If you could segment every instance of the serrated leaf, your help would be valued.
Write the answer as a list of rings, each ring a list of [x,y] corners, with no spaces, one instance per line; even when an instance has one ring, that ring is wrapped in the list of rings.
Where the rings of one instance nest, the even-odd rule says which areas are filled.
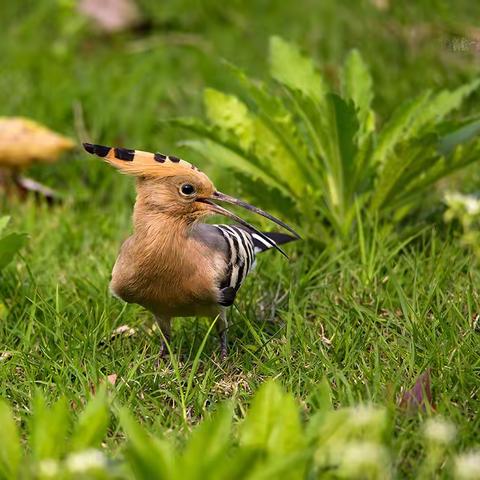
[[[374,124],[371,120],[373,113],[370,109],[371,103],[373,99],[373,82],[368,67],[364,62],[360,54],[357,50],[352,50],[347,57],[342,72],[341,82],[343,95],[347,98],[351,99],[357,108],[359,121],[363,133],[371,132],[374,128]]]
[[[371,203],[374,210],[380,209],[384,203],[388,203],[389,199],[401,194],[408,188],[408,183],[429,171],[441,158],[437,153],[436,146],[436,138],[432,136],[430,142],[424,140],[424,146],[421,142],[402,149],[396,154],[391,154],[380,173],[376,184]]]
[[[71,439],[71,450],[73,451],[99,447],[106,434],[109,422],[109,411],[106,396],[105,388],[101,388],[97,392],[95,396],[88,402],[85,408],[80,414],[74,427]]]
[[[300,165],[285,147],[280,137],[266,126],[260,119],[256,119],[255,124],[255,133],[254,152],[256,157],[263,160],[263,164],[274,173],[276,178],[282,179],[282,183],[287,184],[290,190],[298,197],[302,195],[309,178],[300,167]]]
[[[263,83],[250,79],[243,71],[231,65],[228,66],[235,75],[256,107],[256,113],[268,127],[283,142],[285,147],[305,171],[309,170],[310,164],[305,164],[308,157],[308,147],[303,141],[297,124],[292,113],[283,102],[281,97],[269,92]]]
[[[438,93],[432,98],[432,100],[416,121],[418,125],[415,132],[416,134],[420,127],[433,121],[438,122],[444,118],[448,114],[460,107],[464,100],[478,88],[480,84],[480,80],[476,79],[471,82],[460,87],[454,90],[445,90]]]
[[[406,101],[395,111],[390,119],[382,129],[378,137],[377,144],[372,161],[375,162],[383,163],[387,157],[400,142],[405,140],[407,129],[411,128],[412,123],[414,118],[419,115],[421,111],[425,109],[431,98],[431,92],[427,91],[412,99]]]
[[[316,69],[311,59],[301,54],[297,46],[284,40],[276,35],[270,38],[269,58],[270,66],[270,72],[273,78],[291,89],[297,90],[314,99],[318,102],[322,102],[325,96],[328,91],[328,87],[323,78]]]
[[[448,134],[439,140],[438,145],[438,150],[441,154],[445,155],[449,155],[454,151],[456,147],[463,143],[465,143],[469,141],[480,134],[480,120],[475,120]]]
[[[428,91],[402,105],[394,114],[391,120],[382,131],[380,135],[375,156],[375,160],[382,162],[398,143],[407,141],[416,136],[429,133],[435,124],[442,120],[446,115],[459,107],[465,98],[478,88],[480,81],[475,80],[452,91],[446,90],[440,92],[434,95]]]
[[[215,89],[207,88],[204,92],[204,103],[207,117],[213,125],[217,126],[222,130],[233,133],[242,149],[249,150],[255,137],[254,126],[254,121],[250,114],[246,105],[233,95],[228,95]]]
[[[0,270],[6,267],[12,260],[15,255],[26,243],[27,239],[27,235],[22,233],[12,233],[0,239]]]
[[[265,168],[270,169],[275,172],[277,178],[281,178],[290,185],[292,191],[299,195],[303,193],[305,183],[308,177],[301,169],[303,163],[299,162],[294,149],[289,147],[283,136],[283,132],[276,128],[277,126],[267,115],[263,114],[259,117],[248,109],[246,105],[233,95],[228,95],[213,89],[207,89],[204,94],[204,99],[208,120],[224,132],[229,134],[231,138],[230,143],[233,141],[238,144],[238,148],[247,154],[253,152]]]
[[[251,160],[232,150],[227,147],[213,141],[205,139],[206,140],[185,140],[181,144],[193,149],[209,160],[216,159],[222,162],[225,166],[242,172],[250,176],[254,179],[260,180],[283,194],[287,196],[291,195],[288,189],[282,185],[260,168]]]
[[[448,158],[443,158],[421,176],[414,181],[402,192],[394,198],[388,208],[399,208],[405,205],[412,205],[418,196],[423,194],[429,190],[432,186],[441,179],[446,177],[459,170],[479,160],[480,156],[480,142],[476,142],[466,145],[460,144]]]
[[[22,449],[18,429],[11,409],[7,403],[3,401],[0,401],[0,423],[2,432],[0,436],[0,478],[5,480],[19,478],[19,471],[22,454]]]

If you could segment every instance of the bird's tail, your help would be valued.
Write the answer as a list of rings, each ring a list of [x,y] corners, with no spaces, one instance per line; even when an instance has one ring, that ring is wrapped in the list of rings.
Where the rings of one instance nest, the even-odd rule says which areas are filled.
[[[259,253],[275,247],[275,245],[281,245],[293,241],[298,240],[298,238],[292,236],[287,234],[276,232],[262,232],[267,239],[261,237],[255,233],[252,232],[253,239],[256,253]]]

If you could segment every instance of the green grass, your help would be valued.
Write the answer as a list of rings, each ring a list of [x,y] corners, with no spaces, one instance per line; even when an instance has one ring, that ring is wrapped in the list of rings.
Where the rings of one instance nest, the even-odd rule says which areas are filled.
[[[210,334],[202,351],[198,352],[209,328],[206,320],[184,319],[174,322],[173,362],[157,370],[154,366],[160,340],[158,332],[150,330],[151,316],[139,307],[121,303],[108,293],[109,275],[121,241],[129,234],[134,182],[78,151],[54,166],[32,168],[29,174],[64,193],[65,203],[50,209],[34,202],[1,202],[1,212],[12,216],[12,229],[29,233],[28,247],[0,276],[0,301],[9,309],[0,316],[0,349],[13,354],[0,362],[0,391],[22,419],[30,414],[34,392],[39,388],[50,401],[65,396],[73,407],[81,404],[110,373],[118,376],[111,394],[154,432],[163,432],[182,443],[191,427],[226,398],[236,399],[235,420],[243,417],[253,394],[266,379],[276,377],[299,400],[306,418],[317,410],[318,387],[325,377],[331,385],[335,407],[370,402],[388,406],[394,422],[391,445],[399,475],[408,477],[424,457],[421,435],[422,414],[408,415],[394,407],[401,389],[411,387],[420,373],[430,367],[435,410],[458,426],[457,448],[460,452],[479,444],[480,336],[473,323],[479,309],[478,290],[480,271],[472,256],[459,245],[456,231],[444,226],[438,213],[418,236],[401,248],[406,233],[390,233],[375,239],[367,227],[368,252],[363,257],[355,243],[345,251],[319,251],[314,243],[302,242],[289,246],[290,262],[271,252],[262,256],[231,313],[229,362],[220,363],[215,335]],[[174,146],[182,134],[159,125],[162,118],[199,112],[202,87],[231,85],[217,58],[223,57],[245,66],[254,75],[263,77],[268,35],[278,33],[303,45],[335,77],[338,64],[350,47],[358,47],[372,68],[380,92],[375,101],[383,114],[390,112],[398,97],[425,87],[457,85],[472,73],[471,52],[450,52],[438,43],[450,35],[465,35],[465,25],[475,12],[471,2],[460,2],[454,20],[443,2],[425,2],[402,11],[377,12],[368,2],[317,5],[306,0],[300,12],[285,5],[271,8],[264,1],[245,7],[236,2],[222,10],[208,2],[163,9],[141,2],[155,15],[153,32],[146,37],[127,35],[109,39],[89,35],[87,27],[69,14],[68,3],[42,2],[10,2],[1,6],[4,26],[0,35],[0,113],[33,117],[64,133],[77,137],[81,121],[96,142],[187,154]],[[429,25],[427,38],[409,46],[403,29]],[[123,445],[123,436],[113,427],[106,441],[108,452],[117,452]],[[110,338],[116,327],[126,324],[136,329],[134,336]],[[221,173],[215,182],[234,195],[235,182]],[[191,45],[178,46],[180,35],[187,36]],[[472,173],[468,185],[479,188],[476,175]]]

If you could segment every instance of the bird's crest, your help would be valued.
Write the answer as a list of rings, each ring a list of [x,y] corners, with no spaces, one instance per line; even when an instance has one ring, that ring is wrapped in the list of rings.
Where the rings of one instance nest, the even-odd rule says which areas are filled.
[[[124,173],[137,176],[165,177],[185,174],[195,172],[202,174],[199,169],[190,163],[175,156],[122,148],[117,148],[87,143],[83,143],[84,148],[88,153],[97,155],[120,170]]]

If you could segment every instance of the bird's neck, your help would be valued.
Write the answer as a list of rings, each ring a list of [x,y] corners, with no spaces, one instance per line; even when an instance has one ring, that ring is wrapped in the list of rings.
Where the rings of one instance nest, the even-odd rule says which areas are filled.
[[[167,259],[169,263],[181,261],[185,255],[185,244],[188,238],[188,234],[190,227],[189,223],[180,217],[176,217],[137,200],[135,205],[133,218],[135,243],[142,252],[146,259],[157,262]]]

